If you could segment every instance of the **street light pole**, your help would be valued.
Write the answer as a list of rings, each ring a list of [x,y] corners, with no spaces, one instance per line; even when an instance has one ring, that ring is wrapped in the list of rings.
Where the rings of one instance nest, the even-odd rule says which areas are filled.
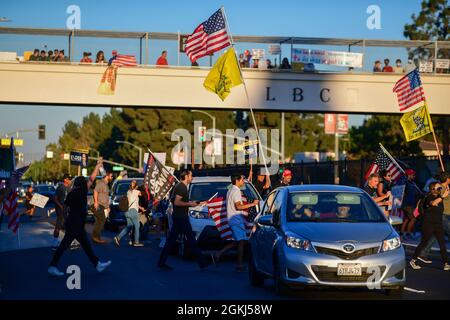
[[[212,167],[215,168],[215,151],[214,144],[216,129],[216,118],[207,112],[200,110],[191,110],[191,112],[195,112],[204,114],[208,116],[208,117],[212,119],[213,130],[212,141],[212,158],[211,156],[212,163]]]
[[[138,167],[141,172],[143,167],[142,164],[142,160],[143,162],[142,155],[142,148],[138,146],[127,141],[125,141],[117,140],[116,143],[120,144],[118,143],[126,144],[130,145],[139,150],[139,163]]]

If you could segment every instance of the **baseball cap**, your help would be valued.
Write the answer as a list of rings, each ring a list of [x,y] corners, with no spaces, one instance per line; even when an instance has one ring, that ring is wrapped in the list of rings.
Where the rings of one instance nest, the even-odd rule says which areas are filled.
[[[412,169],[409,168],[405,170],[406,175],[413,175],[417,173]]]
[[[286,169],[287,170],[284,170],[282,175],[283,177],[292,176],[292,172],[290,170]]]

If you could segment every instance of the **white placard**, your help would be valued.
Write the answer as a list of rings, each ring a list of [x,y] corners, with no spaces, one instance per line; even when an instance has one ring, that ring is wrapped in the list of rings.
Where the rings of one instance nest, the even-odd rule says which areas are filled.
[[[49,159],[53,158],[53,151],[47,151],[46,153],[46,157]]]
[[[431,61],[421,61],[419,64],[419,72],[424,73],[432,73],[433,71],[433,62]]]
[[[30,204],[31,204],[35,206],[40,208],[44,208],[47,203],[49,199],[48,197],[35,193],[32,198],[30,202]]]
[[[279,45],[269,45],[269,49],[268,50],[269,54],[276,55],[280,54],[281,52],[281,46]]]
[[[252,49],[252,59],[264,59],[265,55],[265,49]]]
[[[64,153],[63,158],[65,160],[70,160],[70,154],[68,153]]]
[[[436,68],[443,69],[449,69],[450,67],[450,59],[437,59],[435,60],[436,66]]]

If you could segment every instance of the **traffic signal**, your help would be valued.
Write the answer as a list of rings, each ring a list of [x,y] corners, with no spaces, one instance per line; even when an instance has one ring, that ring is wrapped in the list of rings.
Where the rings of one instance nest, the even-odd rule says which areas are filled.
[[[199,142],[202,142],[206,141],[206,127],[202,126],[201,125],[198,129],[199,133]]]
[[[45,125],[39,125],[38,128],[38,136],[39,140],[45,140]]]

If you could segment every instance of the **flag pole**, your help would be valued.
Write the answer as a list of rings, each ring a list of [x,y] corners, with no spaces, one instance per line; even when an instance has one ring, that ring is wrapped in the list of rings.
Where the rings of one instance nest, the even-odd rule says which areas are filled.
[[[259,132],[254,114],[253,109],[251,106],[250,100],[245,80],[242,73],[241,67],[239,63],[239,61],[237,61],[237,63],[242,81],[243,81],[244,88],[248,105],[251,113],[252,118],[256,132],[259,143],[261,146],[261,154],[263,159],[263,163],[266,171],[267,174],[268,172],[267,163],[262,146],[262,142],[260,138]],[[234,52],[236,60],[237,60],[236,56],[236,52],[234,48],[235,44],[230,30],[227,18],[224,7],[225,6],[221,6],[221,11],[224,17],[226,29],[227,29],[227,33],[231,43],[232,48]]]
[[[434,127],[432,131],[432,132],[436,148],[437,152],[441,167],[443,173],[444,171],[445,173],[445,168],[443,163],[440,150],[438,144],[436,136],[434,131]]]

